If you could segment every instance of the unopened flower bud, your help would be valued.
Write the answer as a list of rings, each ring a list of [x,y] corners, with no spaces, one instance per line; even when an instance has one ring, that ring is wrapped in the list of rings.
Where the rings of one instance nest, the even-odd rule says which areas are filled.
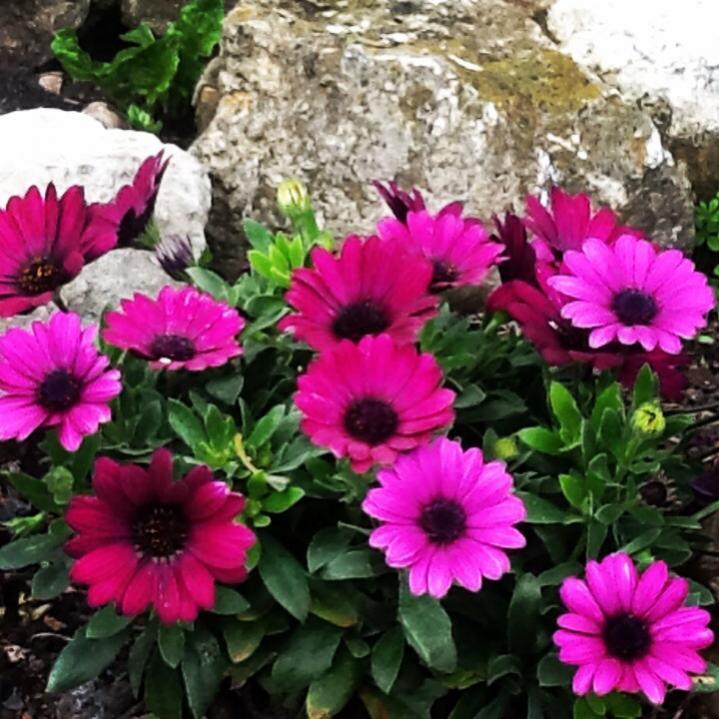
[[[517,456],[519,454],[517,443],[514,437],[509,436],[497,439],[497,440],[494,446],[494,454],[498,459],[505,460],[509,460]]]
[[[662,434],[666,427],[666,421],[660,405],[655,402],[645,402],[636,409],[631,418],[631,422],[634,429],[643,434],[651,436],[657,436]]]
[[[280,210],[286,217],[291,218],[295,217],[311,210],[311,203],[306,186],[299,179],[293,178],[289,178],[280,183],[277,192],[277,203]]]

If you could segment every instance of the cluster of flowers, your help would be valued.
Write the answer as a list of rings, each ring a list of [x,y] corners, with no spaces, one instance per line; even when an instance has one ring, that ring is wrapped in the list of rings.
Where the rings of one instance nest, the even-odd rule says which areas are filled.
[[[234,584],[246,578],[246,555],[255,540],[250,529],[234,521],[243,512],[244,498],[213,477],[208,467],[195,468],[179,481],[173,481],[172,458],[167,450],[157,450],[147,470],[137,465],[122,466],[103,456],[97,461],[93,477],[94,496],[73,497],[65,519],[78,534],[67,543],[66,552],[77,560],[70,571],[73,581],[89,585],[88,600],[92,607],[114,602],[119,610],[128,615],[140,614],[153,604],[162,622],[194,621],[200,608],[209,609],[215,604],[215,580]],[[147,229],[167,162],[161,154],[144,161],[131,184],[122,188],[112,203],[86,205],[81,187],[70,188],[59,200],[52,184],[43,195],[35,186],[23,197],[12,198],[0,216],[0,316],[11,316],[49,302],[61,286],[77,275],[86,263],[119,246],[127,246]],[[56,310],[46,322],[34,321],[29,329],[13,328],[0,337],[0,440],[24,440],[39,427],[57,428],[59,441],[67,451],[77,451],[83,439],[111,419],[110,401],[122,392],[120,373],[95,346],[96,326],[83,327],[78,314]],[[155,369],[199,371],[220,365],[243,352],[237,338],[245,323],[236,310],[191,287],[178,289],[166,285],[155,299],[139,294],[122,302],[122,310],[106,314],[103,335],[105,342],[145,358]]]
[[[489,309],[508,311],[551,365],[585,362],[598,369],[617,368],[628,383],[646,361],[659,373],[665,393],[675,396],[682,389],[680,339],[693,337],[715,302],[706,280],[678,250],[659,251],[637,231],[620,226],[608,208],[592,214],[588,198],[552,190],[552,214],[531,197],[525,222],[511,213],[496,223],[498,234],[491,238],[478,220],[464,216],[461,203],[451,203],[434,216],[427,211],[421,192],[376,184],[395,217],[379,221],[376,237],[349,237],[336,255],[319,248],[312,253],[312,268],[296,270],[286,299],[296,311],[280,324],[319,352],[299,380],[295,402],[303,414],[302,429],[314,442],[349,460],[358,473],[383,464],[376,477],[380,486],[369,491],[362,510],[378,521],[369,544],[384,551],[389,566],[408,569],[411,592],[443,598],[453,583],[478,592],[484,578],[498,579],[511,568],[506,550],[524,547],[526,538],[514,527],[527,516],[522,500],[512,494],[513,481],[501,461],[485,462],[480,449],[463,450],[458,442],[430,436],[452,423],[454,393],[441,387],[442,373],[433,355],[417,352],[414,343],[423,324],[437,312],[439,290],[479,283],[496,263],[504,283],[490,296]],[[712,643],[708,611],[684,605],[689,590],[685,579],[670,579],[664,562],[653,562],[640,576],[628,555],[616,554],[586,565],[587,580],[566,579],[560,594],[569,612],[561,616],[555,638],[561,662],[579,666],[572,685],[576,694],[642,691],[653,703],[662,703],[668,685],[690,689],[690,674],[707,668],[697,650]]]
[[[440,290],[480,282],[496,264],[505,283],[494,292],[489,305],[509,312],[550,363],[587,362],[599,369],[651,362],[671,390],[683,339],[694,335],[714,302],[705,278],[676,250],[660,251],[635,231],[620,227],[609,209],[592,215],[587,198],[554,191],[552,214],[530,199],[527,221],[508,215],[494,238],[456,202],[431,215],[417,189],[407,194],[393,185],[377,187],[395,215],[379,222],[376,237],[347,237],[337,254],[315,247],[311,267],[295,270],[286,300],[296,310],[279,324],[318,352],[299,380],[295,401],[303,416],[301,428],[314,443],[348,459],[357,473],[382,465],[362,507],[377,522],[369,543],[384,551],[389,566],[408,569],[410,591],[442,598],[454,583],[473,591],[511,570],[507,550],[524,547],[525,539],[515,526],[527,517],[524,504],[513,492],[513,480],[500,461],[485,462],[481,451],[435,435],[452,424],[454,393],[442,387],[443,374],[434,356],[416,350],[417,333],[438,310]],[[95,607],[112,601],[124,614],[135,615],[153,605],[162,622],[189,621],[214,604],[215,581],[237,583],[246,577],[246,555],[255,535],[237,520],[244,500],[202,466],[173,482],[170,452],[158,449],[147,469],[99,458],[93,476],[94,495],[73,498],[66,519],[76,533],[66,550],[75,558],[71,578],[90,587],[87,600]],[[580,666],[573,681],[575,692],[643,691],[652,702],[662,702],[667,684],[686,689],[692,685],[688,673],[706,668],[697,650],[712,642],[707,611],[686,606],[687,581],[670,577],[663,562],[653,562],[640,576],[631,558],[618,553],[587,565],[586,580],[566,579],[560,594],[567,608],[555,637],[561,661]],[[0,213],[0,314],[11,315],[43,304],[87,263],[125,240],[148,222],[165,165],[160,156],[149,160],[112,206],[85,206],[80,188],[72,188],[59,200],[51,185],[43,197],[35,187]],[[25,439],[38,427],[57,427],[60,443],[72,452],[110,416],[109,402],[121,392],[120,374],[93,345],[96,327],[85,327],[73,313],[58,312],[27,330],[11,329],[0,340],[0,439]],[[236,310],[195,289],[167,287],[155,299],[137,294],[105,317],[104,341],[142,357],[156,369],[197,371],[222,365],[243,352],[237,338],[245,324]]]

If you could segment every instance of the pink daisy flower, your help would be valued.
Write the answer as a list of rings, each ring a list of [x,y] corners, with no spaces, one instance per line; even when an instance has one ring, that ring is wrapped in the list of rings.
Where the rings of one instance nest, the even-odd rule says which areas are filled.
[[[581,251],[567,251],[564,256],[565,273],[547,279],[550,287],[572,299],[562,307],[561,314],[577,327],[590,328],[589,343],[594,349],[616,340],[625,345],[640,344],[648,352],[658,347],[672,355],[681,351],[681,338],[692,338],[706,323],[706,315],[714,306],[714,295],[704,275],[694,270],[694,264],[678,250],[657,251],[650,242],[624,234],[611,247],[600,240],[590,239],[585,242]]]
[[[431,261],[433,268],[430,288],[435,292],[455,286],[480,283],[485,277],[503,249],[502,245],[491,241],[483,225],[476,219],[463,217],[461,203],[453,203],[434,216],[425,210],[408,211],[405,223],[391,217],[383,219],[378,223],[378,233],[383,240],[397,243],[412,253],[422,255]]]
[[[525,223],[535,236],[533,246],[542,260],[551,260],[556,253],[561,253],[567,250],[580,250],[585,239],[594,238],[610,244],[624,234],[630,234],[641,237],[642,233],[632,228],[620,225],[616,215],[610,208],[604,207],[594,213],[588,195],[581,193],[574,195],[569,194],[555,186],[551,188],[550,198],[551,206],[548,211],[535,196],[527,196]]]
[[[60,444],[71,453],[78,449],[84,437],[95,433],[99,425],[112,419],[109,402],[121,392],[120,373],[116,370],[108,370],[109,359],[98,353],[93,343],[97,328],[91,325],[83,330],[79,316],[71,313],[55,312],[47,322],[34,322],[29,330],[13,328],[0,337],[0,440],[16,439],[24,440],[38,427],[57,427]]]
[[[117,246],[128,247],[145,232],[154,212],[156,200],[162,179],[171,158],[163,158],[163,151],[144,160],[137,172],[131,184],[123,186],[118,192],[112,202],[94,205],[100,215],[118,227]]]
[[[315,248],[310,256],[315,267],[295,269],[286,299],[299,312],[283,319],[279,324],[280,329],[291,330],[296,338],[303,340],[317,350],[322,350],[333,346],[345,338],[357,343],[363,336],[389,333],[398,343],[412,343],[425,322],[436,314],[438,299],[426,291],[433,269],[425,259],[409,254],[398,245],[390,245],[373,236],[366,240],[352,236],[347,238],[337,257],[323,248]]]
[[[396,182],[392,181],[383,183],[375,179],[372,183],[375,189],[396,218],[400,222],[405,223],[409,211],[417,211],[425,209],[425,202],[420,190],[414,187],[409,191],[402,190]]]
[[[84,265],[110,250],[116,242],[116,227],[86,206],[82,187],[72,186],[59,199],[55,186],[49,183],[43,196],[35,185],[22,197],[17,196],[10,199],[5,210],[0,211],[0,317],[12,316],[49,302],[58,288],[78,275]]]
[[[244,319],[229,305],[191,287],[177,288],[165,286],[155,300],[137,292],[131,300],[125,299],[121,301],[122,310],[108,313],[105,317],[107,327],[102,331],[103,340],[124,350],[130,350],[151,362],[154,369],[201,371],[209,367],[219,367],[243,352],[237,338],[245,324]]]
[[[256,542],[253,533],[245,526],[233,521],[243,511],[244,499],[240,494],[231,492],[226,483],[215,480],[209,468],[199,465],[178,481],[173,481],[172,456],[168,450],[155,451],[148,469],[133,464],[121,465],[104,456],[96,462],[92,483],[96,496],[80,496],[72,499],[65,517],[68,524],[77,534],[65,544],[66,552],[75,559],[69,575],[74,582],[89,585],[88,602],[93,608],[112,602],[122,614],[136,616],[152,606],[163,624],[196,620],[200,609],[211,609],[215,603],[215,581],[234,584],[246,579],[247,550]]]
[[[325,351],[311,362],[306,373],[299,377],[295,403],[304,416],[300,426],[314,444],[328,448],[338,457],[349,457],[354,471],[365,472],[375,463],[388,464],[394,461],[398,453],[409,450],[428,441],[432,433],[449,425],[454,417],[452,405],[456,393],[441,388],[442,372],[434,357],[427,353],[419,354],[412,345],[397,346],[389,335],[384,334],[376,337],[367,335],[357,344],[344,340],[333,349]]]
[[[707,627],[711,614],[694,606],[684,606],[689,586],[685,579],[669,577],[667,566],[663,561],[654,561],[639,575],[631,558],[622,552],[607,557],[601,562],[590,561],[586,567],[586,581],[573,577],[565,580],[560,591],[561,599],[569,611],[558,618],[559,630],[553,636],[561,662],[579,667],[573,678],[573,691],[580,696],[592,691],[601,697],[615,690],[633,693],[643,692],[654,705],[663,703],[668,684],[687,691],[693,687],[689,673],[703,673],[708,665],[696,651],[713,643],[713,632]]]
[[[432,443],[400,457],[391,468],[378,471],[377,478],[382,487],[370,490],[362,506],[365,512],[382,523],[370,536],[370,546],[384,550],[388,566],[409,569],[409,589],[415,596],[427,593],[437,598],[445,597],[453,582],[471,591],[479,591],[484,577],[495,580],[510,570],[510,564],[505,550],[525,547],[525,537],[513,525],[526,519],[526,511],[521,500],[511,494],[513,481],[501,461],[484,462],[482,451],[476,448],[463,452],[460,443],[440,437]]]

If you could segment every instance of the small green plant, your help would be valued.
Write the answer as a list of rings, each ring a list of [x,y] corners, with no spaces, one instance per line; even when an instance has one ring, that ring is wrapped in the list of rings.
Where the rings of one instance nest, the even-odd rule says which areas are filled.
[[[224,0],[192,0],[181,9],[178,19],[169,24],[163,35],[157,38],[144,22],[120,38],[129,45],[108,62],[97,61],[81,48],[75,30],[63,29],[56,34],[52,44],[53,52],[73,79],[95,83],[124,114],[134,127],[156,132],[163,126],[161,118],[178,117],[189,107],[195,85],[207,59],[219,41],[224,13]]]
[[[695,253],[698,265],[708,273],[713,272],[714,276],[719,276],[719,257],[714,253],[719,253],[719,191],[711,201],[697,203],[695,211],[696,243],[697,249]]]

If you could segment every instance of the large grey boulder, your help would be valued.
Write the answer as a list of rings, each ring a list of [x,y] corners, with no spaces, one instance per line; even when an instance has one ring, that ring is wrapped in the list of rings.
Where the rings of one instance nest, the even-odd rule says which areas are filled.
[[[693,0],[681,3],[676,0],[653,0],[649,3],[620,0],[555,0],[547,16],[548,25],[564,51],[583,67],[601,75],[606,82],[619,88],[623,95],[641,102],[654,115],[674,154],[688,163],[693,184],[702,196],[719,190],[719,46],[717,28],[719,9],[715,0]]]
[[[172,158],[163,180],[156,204],[156,221],[162,236],[178,235],[190,237],[196,252],[200,253],[205,246],[204,230],[210,206],[210,182],[206,171],[194,157],[174,145],[164,144],[153,134],[119,129],[107,129],[95,119],[85,114],[54,109],[36,109],[0,115],[0,206],[4,206],[11,196],[24,194],[31,185],[37,184],[43,188],[52,180],[61,191],[75,184],[84,186],[87,200],[104,202],[112,199],[120,187],[130,181],[143,160],[163,149]]]
[[[544,191],[555,181],[572,190],[583,190],[620,211],[624,220],[642,226],[661,243],[687,245],[693,238],[692,196],[685,170],[674,161],[649,113],[562,53],[543,27],[542,3],[501,0],[456,0],[452,2],[277,2],[273,0],[245,0],[226,17],[220,56],[207,72],[204,83],[216,85],[220,99],[214,117],[191,151],[208,166],[213,180],[214,202],[210,228],[213,247],[228,274],[241,268],[240,221],[246,214],[273,221],[274,187],[284,176],[296,175],[307,182],[325,223],[336,233],[370,232],[381,210],[369,181],[374,178],[393,178],[425,188],[437,203],[459,198],[466,200],[470,210],[484,216],[507,207],[521,208],[525,193]]]

